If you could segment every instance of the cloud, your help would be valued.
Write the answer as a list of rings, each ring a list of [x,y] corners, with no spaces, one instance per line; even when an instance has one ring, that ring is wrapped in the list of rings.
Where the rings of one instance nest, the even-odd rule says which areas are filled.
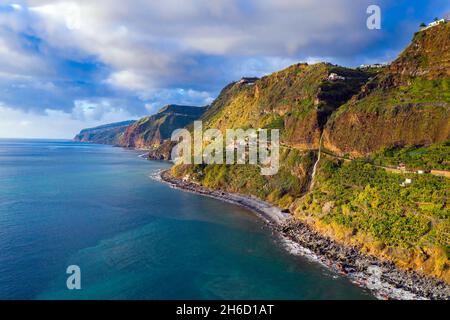
[[[317,61],[322,60],[354,66],[364,62],[385,61],[392,58],[410,39],[412,33],[420,22],[439,13],[440,8],[449,8],[445,0],[390,1],[378,0],[374,2],[382,7],[383,27],[381,31],[371,31],[366,28],[367,8],[374,0],[214,0],[168,0],[162,1],[140,0],[3,0],[0,9],[0,98],[11,110],[19,108],[18,112],[35,120],[41,116],[51,117],[47,110],[61,111],[60,119],[69,116],[72,121],[87,123],[109,119],[105,115],[122,117],[143,115],[171,103],[198,105],[208,104],[226,84],[243,76],[261,76],[300,61]]]
[[[199,91],[192,89],[174,88],[169,89],[159,89],[148,93],[148,96],[142,98],[148,102],[145,105],[146,110],[150,112],[154,112],[158,110],[163,105],[172,104],[172,102],[168,103],[167,101],[173,101],[177,103],[177,104],[195,106],[204,106],[208,105],[216,98],[206,91]],[[164,101],[167,103],[160,103]]]
[[[151,83],[150,84],[151,79],[147,77],[143,74],[136,71],[130,70],[121,70],[123,71],[113,72],[105,82],[117,88],[126,89],[138,92],[144,92],[152,88]]]
[[[75,100],[75,105],[71,113],[73,118],[77,120],[88,121],[114,122],[119,121],[123,119],[129,119],[134,117],[125,109],[121,107],[114,105],[111,101],[104,99],[98,101],[84,100]]]
[[[78,101],[70,113],[60,110],[50,109],[46,109],[39,113],[31,111],[25,111],[0,103],[0,137],[5,138],[58,138],[71,139],[81,128],[92,127],[107,123],[117,122],[126,119],[131,119],[135,118],[123,109],[113,107],[106,102],[96,103],[89,101]]]
[[[10,4],[10,5],[13,9],[17,11],[21,11],[23,8],[20,4],[12,3],[14,4]]]
[[[0,57],[2,62],[0,64],[0,72],[14,76],[28,76],[36,74],[44,75],[48,73],[48,66],[45,61],[35,53],[26,50],[20,40],[10,32],[0,29]]]
[[[314,1],[308,0],[258,0],[248,1],[226,0],[197,0],[135,1],[124,8],[121,0],[81,0],[74,2],[51,0],[29,1],[31,11],[37,20],[33,27],[38,36],[51,46],[61,51],[67,58],[94,57],[111,68],[112,72],[105,80],[105,84],[141,93],[146,90],[170,86],[181,80],[187,87],[200,84],[198,80],[207,81],[208,74],[198,70],[203,66],[205,56],[219,56],[235,61],[256,57],[282,59],[288,57],[294,60],[310,56],[324,55],[337,57],[351,53],[351,50],[368,44],[374,38],[365,26],[366,8],[371,1],[335,0]],[[201,79],[191,75],[196,71],[202,75]],[[75,29],[67,24],[76,25]]]

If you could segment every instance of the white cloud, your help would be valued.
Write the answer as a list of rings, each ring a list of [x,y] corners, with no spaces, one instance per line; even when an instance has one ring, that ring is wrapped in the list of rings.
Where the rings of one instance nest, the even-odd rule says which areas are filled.
[[[244,76],[261,76],[300,61],[316,62],[324,57],[331,62],[344,61],[348,64],[361,59],[362,54],[383,33],[369,32],[366,27],[366,9],[372,0],[190,0],[166,0],[162,1],[144,0],[3,0],[0,12],[0,90],[2,98],[10,107],[3,106],[6,115],[0,124],[6,124],[6,119],[14,122],[18,134],[34,127],[36,123],[48,125],[47,118],[67,124],[60,126],[61,135],[55,131],[48,137],[65,135],[71,126],[87,127],[96,123],[123,120],[132,115],[155,111],[165,104],[173,103],[195,105],[208,105],[219,89],[229,82]],[[124,102],[119,106],[107,99],[98,99],[96,95],[120,99]],[[8,129],[0,128],[0,135],[14,132],[14,125]],[[41,112],[15,111],[12,106]],[[383,53],[373,53],[372,59],[383,57]],[[392,3],[387,0],[378,0],[379,5]]]
[[[81,9],[76,2],[61,1],[63,2],[58,2],[29,8],[30,11],[33,11],[49,19],[55,20],[57,23],[61,23],[65,25],[67,29],[71,30],[75,30],[80,28],[81,22]]]
[[[71,113],[53,109],[45,109],[43,113],[37,113],[30,111],[26,111],[6,106],[0,102],[0,137],[5,138],[61,138],[70,139],[83,128],[97,126],[102,124],[116,122],[135,118],[124,110],[112,107],[106,103],[101,103],[97,104],[87,101],[78,101],[73,109]]]
[[[124,89],[133,90],[137,92],[144,92],[152,88],[149,78],[144,75],[134,71],[130,70],[124,70],[117,72],[113,73],[106,81],[106,83],[118,88]]]
[[[16,76],[28,76],[35,73],[48,74],[48,65],[46,65],[45,61],[37,55],[24,50],[18,40],[14,37],[0,29],[0,73],[9,73]]]
[[[370,42],[371,38],[365,27],[366,9],[370,1],[336,0],[315,1],[307,0],[256,0],[248,1],[226,0],[198,0],[128,1],[125,7],[122,0],[80,0],[76,2],[53,0],[30,0],[30,5],[38,20],[33,26],[38,35],[53,46],[65,51],[69,55],[94,55],[102,62],[112,67],[113,72],[106,81],[111,85],[140,92],[145,88],[159,88],[178,79],[192,79],[191,68],[202,66],[197,55],[280,57],[290,57],[318,55],[338,55],[352,47]],[[74,20],[78,28],[67,28],[68,21]]]
[[[92,122],[93,121],[100,121],[105,123],[110,122],[115,122],[129,119],[134,117],[125,109],[114,105],[108,100],[103,99],[98,101],[84,100],[76,100],[74,103],[74,107],[71,113],[73,118],[77,120]]]
[[[13,3],[14,4],[10,4],[10,6],[15,10],[20,11],[24,8],[19,4]]]
[[[215,99],[209,92],[203,91],[199,91],[192,89],[174,88],[172,89],[163,89],[155,90],[152,92],[147,92],[148,96],[143,96],[142,99],[147,100],[145,108],[150,112],[158,110],[161,106],[169,104],[176,102],[176,104],[187,105],[200,106],[204,106],[209,104]]]

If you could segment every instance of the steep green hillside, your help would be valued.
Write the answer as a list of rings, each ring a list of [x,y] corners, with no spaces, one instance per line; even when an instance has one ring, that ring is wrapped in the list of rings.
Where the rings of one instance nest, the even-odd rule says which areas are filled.
[[[149,148],[159,146],[163,140],[169,139],[173,131],[186,126],[196,120],[200,118],[207,108],[205,107],[184,106],[176,105],[168,105],[159,110],[155,115],[145,117],[138,120],[126,130],[120,142],[120,144],[126,147]]]
[[[262,176],[259,166],[253,165],[180,165],[173,167],[172,172],[176,177],[183,178],[188,178],[207,187],[212,188],[249,195],[253,195],[277,205],[282,208],[287,210],[294,200],[306,192],[309,184],[309,177],[308,172],[311,170],[315,160],[315,154],[312,152],[302,152],[298,150],[283,148],[280,155],[280,168],[278,173],[273,176]]]
[[[441,278],[450,283],[450,264],[448,259],[450,246],[450,205],[448,201],[448,192],[450,188],[450,179],[429,175],[405,174],[394,174],[361,161],[355,161],[348,163],[327,159],[321,162],[315,189],[306,196],[297,200],[292,207],[296,217],[313,225],[321,231],[346,244],[358,246],[361,250],[395,262],[402,267],[415,269]],[[412,179],[412,184],[401,186],[406,178]]]
[[[354,156],[365,156],[373,152],[377,152],[386,147],[396,147],[410,145],[428,145],[439,142],[444,142],[450,138],[450,22],[416,33],[411,44],[390,66],[380,73],[364,87],[362,91],[334,114],[325,129],[325,146],[336,153],[341,154],[350,154]]]
[[[235,82],[224,88],[217,99],[207,108],[168,106],[155,115],[141,119],[127,129],[121,140],[123,146],[151,148],[149,157],[155,159],[169,159],[171,149],[175,143],[168,140],[174,129],[184,127],[191,129],[193,120],[203,119],[203,129],[274,128],[280,129],[281,139],[280,170],[274,176],[263,176],[258,165],[177,165],[172,168],[172,174],[176,177],[193,181],[210,188],[256,196],[289,211],[298,219],[337,241],[394,262],[401,267],[436,276],[450,283],[449,245],[450,235],[449,179],[426,174],[401,173],[381,166],[396,166],[404,162],[408,169],[449,170],[450,105],[450,23],[446,23],[416,34],[411,45],[388,67],[375,70],[350,69],[324,63],[311,65],[297,64],[257,80]],[[324,147],[342,158],[325,151],[315,167],[322,133]],[[363,158],[351,162],[346,155]],[[318,169],[313,177],[313,167]]]
[[[403,163],[408,170],[431,170],[433,169],[450,171],[450,141],[445,141],[447,142],[434,144],[426,147],[414,146],[412,145],[401,148],[397,147],[386,148],[381,152],[373,155],[373,162],[378,165],[387,166],[392,166],[396,167]]]
[[[106,144],[115,145],[120,144],[120,141],[126,129],[136,121],[125,121],[123,122],[115,123],[101,126],[93,128],[85,129],[81,130],[79,134],[75,136],[74,141],[87,142],[101,144]]]
[[[273,176],[261,176],[259,167],[248,165],[181,165],[173,167],[172,174],[177,177],[191,180],[211,188],[257,196],[289,211],[298,219],[339,242],[393,262],[398,266],[438,277],[450,283],[449,247],[450,243],[450,209],[448,201],[449,179],[428,174],[394,173],[375,165],[395,166],[403,162],[411,169],[448,169],[449,111],[450,34],[448,23],[414,35],[413,43],[389,66],[371,74],[321,63],[314,65],[298,64],[249,84],[238,82],[227,86],[203,117],[205,128],[280,128],[282,139],[279,172]],[[360,160],[350,161],[322,153],[314,183],[311,184],[313,167],[323,129],[325,148],[341,155],[365,156]],[[343,77],[335,79],[328,79],[331,72]]]
[[[323,63],[313,65],[303,64],[294,65],[265,77],[252,84],[248,84],[239,82],[228,85],[222,92],[202,118],[205,128],[216,128],[222,130],[230,128],[277,128],[282,130],[282,141],[287,144],[306,149],[311,148],[318,148],[322,127],[331,113],[358,92],[361,87],[368,79],[371,74],[364,72]],[[329,75],[334,73],[346,79],[328,80]]]

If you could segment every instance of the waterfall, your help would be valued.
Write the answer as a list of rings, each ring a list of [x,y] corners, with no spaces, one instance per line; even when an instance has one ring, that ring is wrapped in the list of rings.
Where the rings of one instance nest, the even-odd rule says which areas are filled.
[[[313,167],[313,171],[311,177],[311,181],[309,189],[310,191],[313,189],[314,185],[316,172],[318,164],[321,158],[321,151],[323,135],[323,132],[322,132],[319,143],[319,148],[317,161],[315,163]]]

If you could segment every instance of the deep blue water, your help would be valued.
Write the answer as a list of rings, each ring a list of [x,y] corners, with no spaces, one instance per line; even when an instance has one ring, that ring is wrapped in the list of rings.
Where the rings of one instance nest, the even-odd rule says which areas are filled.
[[[233,205],[172,189],[148,178],[154,171],[168,167],[167,163],[142,160],[137,152],[106,146],[83,144],[66,141],[20,140],[0,140],[0,299],[255,299],[371,299],[370,294],[313,262],[290,254],[280,244],[277,238],[253,213]],[[66,267],[73,264],[80,266],[82,290],[69,291],[66,286]]]

